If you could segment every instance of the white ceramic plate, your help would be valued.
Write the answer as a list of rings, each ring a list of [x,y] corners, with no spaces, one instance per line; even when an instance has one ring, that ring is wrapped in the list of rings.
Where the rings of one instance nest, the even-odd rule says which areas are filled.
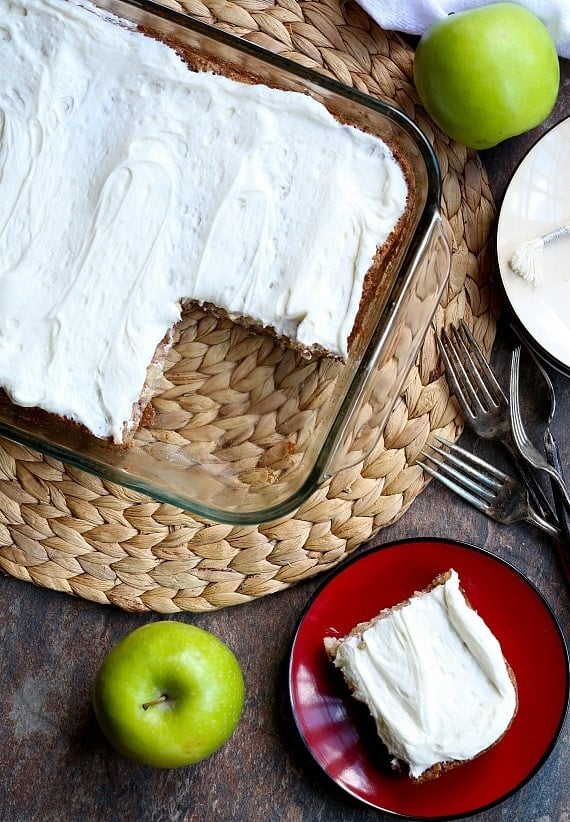
[[[533,147],[522,161],[507,188],[499,216],[497,239],[497,250],[500,273],[508,301],[535,348],[564,372],[570,371],[570,235],[544,245],[542,257],[542,280],[536,284],[529,283],[522,277],[512,271],[509,261],[518,243],[538,237],[570,221],[570,118],[567,118],[544,135]]]

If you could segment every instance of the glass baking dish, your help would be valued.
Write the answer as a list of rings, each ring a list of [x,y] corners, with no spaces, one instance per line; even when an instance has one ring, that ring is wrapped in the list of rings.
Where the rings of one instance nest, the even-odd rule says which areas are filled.
[[[198,56],[200,67],[237,69],[268,85],[309,94],[349,122],[378,135],[403,154],[411,172],[414,195],[408,222],[396,253],[385,271],[385,287],[370,305],[363,328],[345,364],[327,359],[304,360],[271,340],[199,309],[186,310],[178,327],[178,341],[169,356],[159,390],[153,400],[150,422],[139,429],[130,447],[112,446],[57,418],[12,405],[0,391],[0,434],[72,465],[184,509],[206,520],[239,524],[259,524],[288,515],[332,475],[365,459],[380,438],[390,413],[418,353],[448,278],[450,255],[441,227],[439,167],[431,146],[412,121],[391,106],[239,39],[157,4],[143,0],[98,0],[97,5]]]

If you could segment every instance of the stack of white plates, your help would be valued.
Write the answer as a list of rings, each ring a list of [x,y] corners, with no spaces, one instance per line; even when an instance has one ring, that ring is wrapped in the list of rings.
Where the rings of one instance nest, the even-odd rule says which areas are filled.
[[[497,240],[497,251],[500,274],[507,298],[528,344],[549,363],[563,373],[570,376],[570,233],[543,246],[540,263],[541,277],[538,282],[529,282],[511,268],[510,261],[518,244],[540,237],[559,227],[570,223],[570,117],[548,131],[533,147],[522,161],[511,180],[505,194],[499,217]]]

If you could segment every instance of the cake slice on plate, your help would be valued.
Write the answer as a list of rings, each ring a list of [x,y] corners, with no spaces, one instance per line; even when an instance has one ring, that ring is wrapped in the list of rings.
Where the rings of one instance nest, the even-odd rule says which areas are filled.
[[[497,638],[470,604],[461,588],[458,573],[452,569],[434,579],[426,589],[415,593],[406,601],[382,611],[370,621],[358,624],[344,637],[324,637],[324,645],[329,658],[341,672],[354,698],[366,705],[376,723],[377,733],[393,758],[394,768],[406,767],[412,779],[422,781],[440,776],[445,770],[474,758],[497,743],[509,727],[516,713],[518,703],[515,675],[505,659]]]

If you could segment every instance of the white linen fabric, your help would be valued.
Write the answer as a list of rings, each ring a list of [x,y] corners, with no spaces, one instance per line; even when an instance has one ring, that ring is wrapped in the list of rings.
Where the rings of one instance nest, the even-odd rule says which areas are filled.
[[[452,13],[491,4],[494,0],[356,0],[361,6],[383,29],[393,30],[421,36],[434,22]],[[570,59],[570,0],[516,0],[517,3],[535,13],[547,27],[556,45],[559,56]]]

